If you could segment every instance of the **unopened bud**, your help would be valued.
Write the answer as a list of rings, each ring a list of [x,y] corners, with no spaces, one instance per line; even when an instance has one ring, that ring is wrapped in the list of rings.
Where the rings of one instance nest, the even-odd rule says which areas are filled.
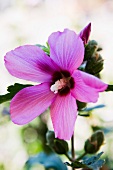
[[[68,151],[68,143],[66,141],[62,140],[61,140],[57,138],[57,139],[54,140],[54,145],[53,149],[56,153],[61,154],[66,154]]]
[[[91,30],[91,23],[90,23],[82,30],[81,31],[79,34],[80,37],[83,41],[84,45],[86,45],[89,39],[90,34]]]
[[[94,75],[98,74],[103,68],[104,61],[101,56],[101,55],[96,52],[96,53],[93,54],[93,55],[87,62],[85,69],[86,72]]]
[[[89,41],[85,48],[85,50],[84,61],[89,60],[87,59],[91,59],[90,58],[94,53],[94,51],[95,53],[98,47],[98,45],[96,41],[94,40],[90,40],[92,41]]]
[[[50,148],[56,152],[56,153],[61,154],[66,154],[68,151],[68,143],[66,141],[58,139],[59,138],[55,138],[55,135],[53,131],[48,131],[46,135],[47,143],[50,147]]]
[[[100,130],[99,130],[95,132],[90,138],[86,140],[84,148],[86,153],[92,154],[97,152],[100,148],[104,141],[104,135],[102,131]]]
[[[54,147],[54,143],[55,135],[53,131],[48,131],[46,134],[46,136],[47,144],[52,147],[53,145]]]

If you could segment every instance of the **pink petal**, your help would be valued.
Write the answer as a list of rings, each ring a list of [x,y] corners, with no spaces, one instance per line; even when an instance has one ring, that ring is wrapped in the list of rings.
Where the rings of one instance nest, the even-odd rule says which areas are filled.
[[[34,45],[24,45],[26,46],[21,46],[7,53],[5,57],[5,65],[8,70],[13,76],[27,80],[33,81],[36,82],[47,82],[51,81],[51,75],[54,73],[52,72],[57,70],[55,69],[59,69],[58,68],[48,56],[38,47]]]
[[[88,85],[86,85],[82,79],[81,74],[81,72],[77,70],[77,72],[76,70],[72,76],[73,77],[75,81],[75,85],[74,89],[71,90],[72,95],[78,100],[82,102],[96,102],[98,98],[98,91],[94,88]]]
[[[54,93],[50,91],[50,87],[48,83],[44,83],[42,84],[30,87],[25,88],[18,92],[14,97],[11,102],[10,109],[11,116],[11,120],[16,124],[22,125],[27,123],[31,121],[42,113],[51,105],[52,101],[55,96],[55,94]]]
[[[71,31],[67,29],[65,29],[64,32],[56,32],[50,35],[48,42],[50,46],[50,56],[53,60],[58,65],[62,68],[60,69],[67,70],[72,71],[72,72],[80,66],[83,60],[84,56],[84,46],[82,41],[77,34],[73,31]]]
[[[86,43],[88,42],[91,30],[91,23],[89,23],[79,34],[80,38],[83,40],[84,44],[88,44]]]
[[[105,91],[107,89],[108,85],[100,80],[100,79],[90,74],[80,71],[80,72],[82,79],[86,85],[87,85],[94,88],[99,92]]]
[[[75,99],[71,96],[71,94],[66,95],[68,96],[62,96],[62,97],[58,95],[55,100],[52,104],[51,109],[51,117],[55,133],[55,137],[58,137],[60,139],[69,140],[71,138],[74,131],[74,126],[77,115],[77,107]]]

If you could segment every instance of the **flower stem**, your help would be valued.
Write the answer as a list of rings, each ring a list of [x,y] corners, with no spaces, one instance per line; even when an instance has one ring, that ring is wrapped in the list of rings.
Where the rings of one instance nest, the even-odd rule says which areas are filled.
[[[82,159],[87,153],[85,151],[83,154],[79,156],[76,160],[78,161]]]
[[[71,148],[72,160],[76,159],[75,158],[74,143],[74,132],[71,139]],[[74,170],[76,169],[72,167],[72,170]]]
[[[73,161],[73,160],[66,152],[65,155],[72,163]]]

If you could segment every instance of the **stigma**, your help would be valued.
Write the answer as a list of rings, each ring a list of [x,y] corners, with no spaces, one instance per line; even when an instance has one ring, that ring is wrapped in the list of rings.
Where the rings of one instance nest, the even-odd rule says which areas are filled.
[[[50,88],[50,90],[56,94],[57,92],[58,94],[58,91],[64,88],[65,88],[65,87],[67,83],[66,79],[62,79],[58,80],[54,83],[56,84],[53,84]]]

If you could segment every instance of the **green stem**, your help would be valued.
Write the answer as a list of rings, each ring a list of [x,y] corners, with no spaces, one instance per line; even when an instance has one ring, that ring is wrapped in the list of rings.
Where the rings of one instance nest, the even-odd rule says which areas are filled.
[[[65,155],[72,163],[73,161],[73,159],[67,154],[69,153],[65,153]]]
[[[71,139],[71,150],[72,160],[76,159],[75,158],[74,143],[74,132]],[[72,170],[74,170],[76,169],[72,167]]]
[[[76,160],[77,161],[81,160],[87,153],[85,151],[83,154],[79,156]]]

